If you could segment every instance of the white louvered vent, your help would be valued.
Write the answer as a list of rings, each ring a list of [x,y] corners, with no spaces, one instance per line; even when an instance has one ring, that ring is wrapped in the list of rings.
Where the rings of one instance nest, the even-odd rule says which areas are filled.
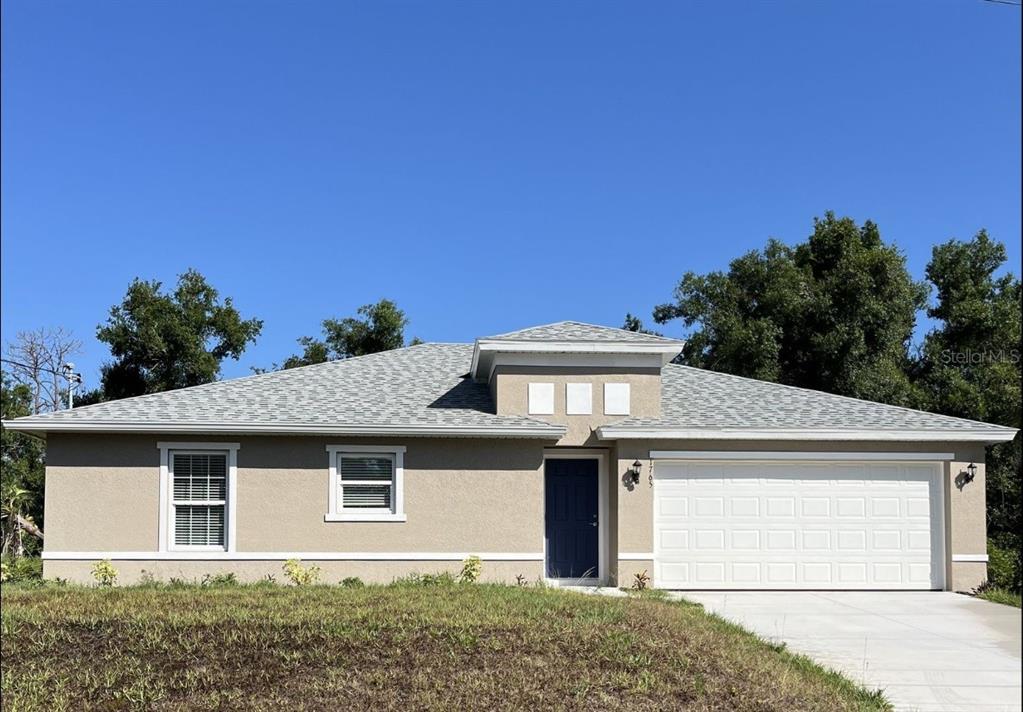
[[[176,546],[225,547],[225,518],[227,487],[227,453],[212,452],[208,453],[174,453],[171,459],[174,519],[174,542]]]

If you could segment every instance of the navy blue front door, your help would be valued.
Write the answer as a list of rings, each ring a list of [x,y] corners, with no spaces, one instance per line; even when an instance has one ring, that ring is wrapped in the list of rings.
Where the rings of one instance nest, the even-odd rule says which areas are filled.
[[[598,461],[594,459],[547,459],[545,465],[545,491],[547,575],[552,578],[598,577]]]

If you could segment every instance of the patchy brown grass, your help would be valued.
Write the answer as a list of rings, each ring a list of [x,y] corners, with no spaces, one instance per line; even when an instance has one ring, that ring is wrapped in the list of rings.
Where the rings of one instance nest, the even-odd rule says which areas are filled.
[[[209,709],[487,709],[888,710],[883,698],[702,611],[701,607],[649,597],[614,599],[554,590],[478,585],[296,588],[268,585],[219,587],[167,586],[103,589],[50,586],[32,589],[4,586],[2,593],[2,710],[120,709],[195,710]]]

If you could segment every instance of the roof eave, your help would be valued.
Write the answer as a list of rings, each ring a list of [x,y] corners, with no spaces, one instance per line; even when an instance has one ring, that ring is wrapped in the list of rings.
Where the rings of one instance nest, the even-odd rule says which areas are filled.
[[[558,341],[546,340],[540,341],[483,339],[475,341],[470,371],[471,378],[479,378],[479,370],[482,355],[486,353],[535,353],[584,354],[651,354],[660,355],[662,365],[669,363],[679,354],[685,345],[684,341],[649,342],[649,343],[626,341]]]
[[[881,441],[904,442],[979,442],[990,444],[1012,441],[1018,431],[1010,428],[967,430],[963,429],[921,430],[887,429],[722,429],[603,426],[597,429],[598,440],[670,439],[675,440],[772,440],[795,441]]]
[[[485,437],[557,440],[567,433],[566,427],[554,425],[520,426],[441,426],[410,424],[379,425],[375,424],[332,425],[314,424],[186,422],[42,422],[38,420],[21,419],[1,422],[5,430],[43,436],[48,432],[141,434],[148,433],[303,435],[395,436],[412,437]]]

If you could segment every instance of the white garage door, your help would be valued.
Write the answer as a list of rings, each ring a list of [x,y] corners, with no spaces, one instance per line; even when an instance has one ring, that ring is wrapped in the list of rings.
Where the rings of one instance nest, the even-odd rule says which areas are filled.
[[[942,512],[939,465],[925,463],[837,462],[723,462],[656,462],[654,466],[654,582],[657,587],[685,589],[939,589],[943,587]]]

